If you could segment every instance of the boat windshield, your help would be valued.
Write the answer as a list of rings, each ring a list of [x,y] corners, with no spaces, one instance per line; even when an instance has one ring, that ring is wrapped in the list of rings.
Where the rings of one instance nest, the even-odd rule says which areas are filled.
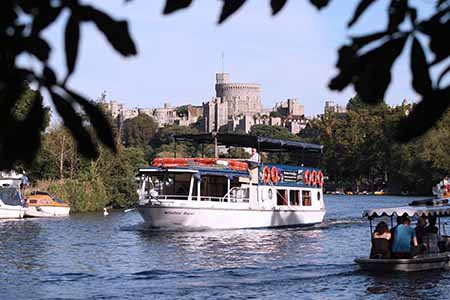
[[[20,191],[14,188],[0,188],[0,198],[4,204],[9,205],[22,205]]]
[[[189,196],[190,183],[192,174],[188,173],[177,173],[165,172],[163,173],[159,173],[149,174],[150,182],[146,186],[146,192],[149,193],[153,190],[157,192],[161,196],[169,195],[184,196]]]

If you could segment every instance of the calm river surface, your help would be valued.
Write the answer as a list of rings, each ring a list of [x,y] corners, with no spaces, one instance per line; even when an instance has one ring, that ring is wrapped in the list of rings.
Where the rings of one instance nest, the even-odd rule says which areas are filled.
[[[374,196],[325,196],[328,211],[323,225],[308,229],[248,230],[187,232],[152,231],[141,229],[142,220],[137,212],[115,212],[106,217],[101,214],[80,214],[62,219],[31,219],[0,222],[0,299],[223,299],[434,299],[448,299],[450,290],[450,272],[440,271],[415,274],[393,274],[375,275],[359,271],[353,261],[354,257],[367,255],[369,248],[369,234],[368,223],[360,218],[363,208],[399,205],[409,202],[412,198]]]

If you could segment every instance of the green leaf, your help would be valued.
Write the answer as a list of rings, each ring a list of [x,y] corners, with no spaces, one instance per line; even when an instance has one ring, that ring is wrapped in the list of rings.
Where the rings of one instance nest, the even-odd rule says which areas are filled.
[[[399,25],[405,20],[406,14],[408,10],[408,0],[391,0],[389,7],[388,31],[393,32],[397,30],[398,30]]]
[[[361,56],[360,57],[355,67],[357,71],[353,79],[353,83],[356,91],[363,101],[369,103],[378,103],[383,100],[386,91],[391,81],[391,69],[393,64],[402,51],[408,36],[402,36],[388,41],[379,47]]]
[[[66,79],[73,73],[77,59],[79,43],[80,33],[80,29],[79,18],[73,13],[69,18],[65,28],[65,46],[66,62],[68,71]]]
[[[50,67],[46,66],[45,65],[43,72],[44,85],[48,87],[55,85],[57,82],[56,74],[54,72]]]
[[[136,55],[137,53],[136,47],[133,41],[129,32],[128,25],[127,21],[117,21],[113,19],[107,14],[96,9],[91,6],[81,6],[76,9],[80,12],[80,17],[82,17],[86,20],[94,22],[99,30],[103,33],[109,42],[121,55],[125,56]]]
[[[107,119],[99,108],[95,105],[78,94],[67,89],[65,91],[78,103],[82,106],[83,110],[89,115],[89,119],[99,138],[103,144],[110,148],[113,152],[117,153],[116,145],[114,141],[112,130],[110,125]]]
[[[275,15],[280,12],[287,2],[287,0],[271,0],[271,2],[272,14]]]
[[[321,9],[325,7],[329,4],[330,0],[310,0],[310,1],[316,8],[320,10]]]
[[[224,3],[222,9],[220,17],[218,22],[219,24],[223,23],[226,19],[237,11],[246,1],[247,0],[223,0]]]
[[[32,28],[31,35],[36,35],[46,28],[57,19],[60,14],[62,10],[62,7],[55,7],[47,6],[49,7],[39,9],[39,13],[35,15],[34,16],[32,23]]]
[[[396,134],[397,139],[402,142],[407,142],[422,135],[435,125],[436,123],[443,115],[447,110],[450,104],[450,87],[446,87],[448,88],[433,91],[425,95],[419,103],[415,105],[409,115],[399,123]]]
[[[358,37],[354,37],[352,38],[353,44],[352,46],[357,48],[360,49],[369,44],[386,36],[389,33],[386,31],[381,31],[383,32],[378,32],[363,36]]]
[[[25,40],[24,46],[25,50],[32,54],[37,58],[43,62],[47,61],[49,57],[51,49],[49,45],[46,41],[39,37],[34,36],[26,39]]]
[[[443,11],[437,13],[432,17],[428,20],[421,22],[419,28],[422,32],[429,36],[429,47],[431,51],[435,54],[435,58],[432,64],[436,64],[442,61],[447,58],[450,54],[450,47],[448,47],[448,38],[450,35],[450,19],[447,19],[444,24],[440,21],[447,15]]]
[[[413,39],[411,55],[411,59],[412,85],[416,92],[422,95],[424,95],[432,91],[432,82],[430,77],[429,70],[424,51],[418,39],[415,36]]]
[[[91,137],[88,131],[84,127],[82,122],[82,118],[76,113],[74,109],[68,101],[58,94],[52,90],[49,90],[54,104],[57,111],[63,120],[65,125],[70,131],[77,143],[77,151],[87,158],[93,159],[97,158],[99,154],[97,149],[93,142]]]
[[[368,7],[376,1],[377,0],[361,0],[358,5],[351,20],[349,21],[348,26],[349,27],[353,26],[358,20],[363,13],[365,12]]]
[[[166,3],[165,7],[163,11],[163,14],[170,14],[178,10],[183,9],[184,9],[190,6],[192,2],[192,0],[167,0]]]
[[[40,145],[40,136],[44,121],[44,112],[42,104],[42,96],[37,92],[33,98],[33,101],[31,107],[25,118],[25,120],[21,122],[17,121],[1,133],[4,136],[0,136],[0,170],[7,169],[13,169],[14,167],[19,161],[31,164],[39,149]]]

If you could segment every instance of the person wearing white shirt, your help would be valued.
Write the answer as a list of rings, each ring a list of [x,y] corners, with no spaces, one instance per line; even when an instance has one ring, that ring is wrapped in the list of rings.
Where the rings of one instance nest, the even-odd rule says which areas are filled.
[[[252,154],[249,160],[253,162],[260,163],[260,156],[257,152],[255,148],[252,148]]]

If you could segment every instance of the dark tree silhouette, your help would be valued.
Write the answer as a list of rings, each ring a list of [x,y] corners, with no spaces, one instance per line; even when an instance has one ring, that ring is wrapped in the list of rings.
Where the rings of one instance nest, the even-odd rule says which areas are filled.
[[[0,5],[0,117],[0,169],[10,168],[19,161],[30,163],[35,156],[40,144],[40,129],[43,122],[43,112],[42,99],[36,99],[25,120],[17,120],[12,113],[12,109],[22,93],[25,82],[33,83],[49,92],[56,109],[76,140],[78,151],[88,158],[98,157],[98,151],[90,132],[85,127],[76,107],[81,107],[88,116],[100,141],[115,152],[115,146],[111,129],[101,111],[80,95],[66,86],[66,82],[75,69],[80,37],[80,26],[84,23],[94,23],[115,50],[124,56],[136,55],[136,48],[128,30],[127,22],[114,19],[90,5],[81,4],[79,0],[1,0]],[[381,102],[391,81],[391,67],[407,44],[411,44],[411,59],[412,87],[422,98],[407,117],[399,122],[396,133],[398,141],[408,141],[422,134],[439,120],[450,104],[450,86],[444,86],[444,77],[450,72],[448,38],[450,34],[450,0],[434,0],[434,12],[428,19],[418,20],[417,8],[412,6],[409,0],[390,0],[387,9],[388,26],[377,32],[352,38],[350,43],[339,48],[339,58],[336,66],[340,72],[330,81],[329,88],[340,91],[352,84],[362,101],[373,104]],[[65,30],[65,48],[67,73],[63,78],[57,76],[47,63],[52,48],[40,34],[65,11],[69,12]],[[224,0],[218,23],[222,23],[243,6],[247,0]],[[190,6],[194,0],[166,0],[163,14],[170,14]],[[347,26],[352,27],[369,7],[378,0],[360,0]],[[40,70],[29,69],[18,66],[17,60],[20,55],[30,55],[40,62]],[[285,6],[288,0],[270,0],[273,15],[279,13]],[[325,7],[333,0],[309,0],[318,10]],[[428,61],[421,40],[428,40],[428,51],[434,55],[433,61]],[[434,81],[430,75],[432,69],[442,70]],[[11,139],[12,132],[21,139]],[[23,149],[23,140],[27,141],[27,148]]]

